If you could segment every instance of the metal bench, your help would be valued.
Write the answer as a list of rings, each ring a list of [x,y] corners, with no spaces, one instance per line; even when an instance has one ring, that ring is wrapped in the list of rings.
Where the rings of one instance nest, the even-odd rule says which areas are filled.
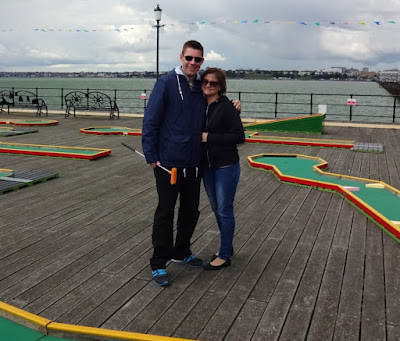
[[[73,110],[73,115],[75,118],[77,110],[96,111],[108,111],[110,115],[110,120],[117,116],[119,120],[119,109],[117,105],[116,101],[112,100],[107,94],[100,92],[96,91],[88,92],[77,91],[73,91],[68,93],[64,96],[66,106],[65,117],[67,117],[71,114],[71,110]]]
[[[46,104],[43,99],[38,97],[35,93],[25,90],[12,91],[6,90],[0,91],[0,112],[6,111],[3,108],[7,105],[7,113],[9,114],[10,107],[17,108],[36,108],[36,116],[41,116],[42,112],[45,111],[47,117],[48,115],[48,109]]]

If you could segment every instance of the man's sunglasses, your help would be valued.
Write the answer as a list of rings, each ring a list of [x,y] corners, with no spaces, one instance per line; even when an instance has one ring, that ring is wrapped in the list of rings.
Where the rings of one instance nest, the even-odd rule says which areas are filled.
[[[189,62],[193,60],[193,57],[196,63],[201,63],[203,61],[203,57],[196,57],[190,56],[186,55],[188,56],[184,56],[185,60]]]
[[[208,83],[209,87],[213,88],[219,85],[220,85],[220,83],[215,81],[209,81],[206,79],[205,78],[202,82],[203,85],[206,86],[207,86]]]

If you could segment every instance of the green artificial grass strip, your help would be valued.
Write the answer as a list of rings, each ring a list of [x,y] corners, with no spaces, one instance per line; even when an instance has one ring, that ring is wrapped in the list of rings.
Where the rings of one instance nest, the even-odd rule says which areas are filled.
[[[51,152],[54,153],[54,152],[58,153],[79,154],[92,155],[96,154],[100,152],[99,150],[77,149],[62,148],[62,147],[58,148],[54,147],[30,146],[12,145],[2,144],[0,146],[1,149],[19,150],[24,151],[24,150],[29,151]]]
[[[0,340],[9,341],[74,341],[70,339],[59,338],[51,336],[45,335],[37,331],[21,325],[17,323],[2,317],[0,317]]]
[[[252,160],[260,163],[274,165],[283,175],[300,178],[312,181],[328,183],[338,185],[345,187],[358,187],[359,191],[354,191],[353,194],[390,220],[400,221],[400,197],[391,191],[386,189],[374,188],[367,188],[368,179],[364,180],[350,179],[345,177],[337,176],[323,175],[313,170],[313,166],[320,164],[320,160],[289,156],[261,156]]]
[[[39,332],[20,325],[12,321],[6,319],[0,316],[0,340],[13,340],[18,341],[16,340],[27,341],[36,341],[42,338],[44,335]]]
[[[251,125],[246,127],[253,130],[266,131],[275,131],[294,132],[317,133],[322,133],[323,127],[322,123],[325,117],[326,116],[320,115],[312,115],[296,119],[281,120]]]

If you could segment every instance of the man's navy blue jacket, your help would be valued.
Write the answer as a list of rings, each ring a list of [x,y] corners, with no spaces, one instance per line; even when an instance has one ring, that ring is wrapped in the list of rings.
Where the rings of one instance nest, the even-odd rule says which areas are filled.
[[[191,88],[186,77],[182,72],[179,66],[166,75],[160,78],[156,83],[150,96],[143,120],[142,137],[142,147],[147,163],[152,163],[160,161],[163,166],[168,167],[196,167],[200,165],[202,151],[201,140],[201,136],[204,126],[206,106],[206,101],[201,89],[201,84],[200,77],[198,74],[193,87]]]

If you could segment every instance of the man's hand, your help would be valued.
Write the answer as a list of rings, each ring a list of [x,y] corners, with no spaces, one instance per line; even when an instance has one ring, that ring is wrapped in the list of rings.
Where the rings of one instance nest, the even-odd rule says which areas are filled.
[[[149,164],[153,167],[154,168],[155,168],[161,163],[158,161],[154,163]]]
[[[241,101],[239,100],[232,100],[232,102],[234,106],[237,111],[241,111]]]
[[[204,132],[203,131],[202,136],[201,142],[207,142],[208,132]]]

